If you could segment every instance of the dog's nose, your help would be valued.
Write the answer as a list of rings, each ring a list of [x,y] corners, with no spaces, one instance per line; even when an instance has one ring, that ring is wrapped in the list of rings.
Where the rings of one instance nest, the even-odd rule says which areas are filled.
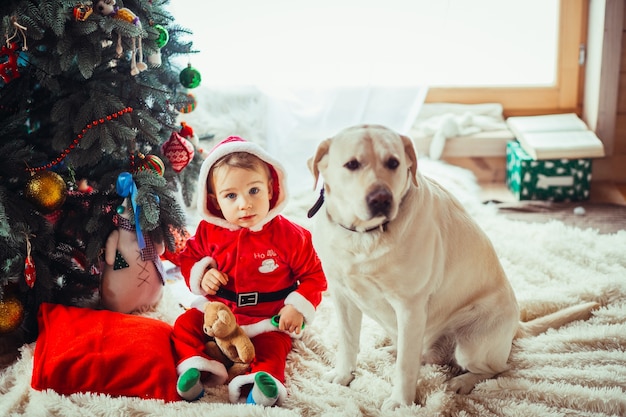
[[[388,189],[384,188],[378,188],[367,195],[366,202],[369,208],[371,215],[374,217],[382,215],[387,217],[390,211],[393,198],[392,194]]]

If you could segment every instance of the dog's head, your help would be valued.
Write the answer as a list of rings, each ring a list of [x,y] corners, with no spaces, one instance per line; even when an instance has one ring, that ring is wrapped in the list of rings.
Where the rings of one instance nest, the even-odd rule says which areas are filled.
[[[417,156],[411,139],[380,125],[360,125],[345,129],[333,137],[322,142],[318,147],[315,156],[308,161],[309,168],[314,176],[316,186],[319,175],[323,178],[327,210],[332,219],[345,227],[361,231],[374,228],[395,218],[401,201],[411,184],[417,185],[416,173],[417,169]]]

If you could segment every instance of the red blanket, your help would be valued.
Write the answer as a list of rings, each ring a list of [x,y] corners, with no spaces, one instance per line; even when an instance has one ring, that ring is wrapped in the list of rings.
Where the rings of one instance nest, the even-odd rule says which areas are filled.
[[[111,395],[158,399],[173,401],[181,400],[176,391],[177,377],[170,339],[171,325],[156,319],[101,310],[96,310],[43,303],[38,316],[40,334],[37,340],[34,355],[34,366],[31,384],[34,389],[40,390],[51,389],[61,394],[83,393],[87,392]]]

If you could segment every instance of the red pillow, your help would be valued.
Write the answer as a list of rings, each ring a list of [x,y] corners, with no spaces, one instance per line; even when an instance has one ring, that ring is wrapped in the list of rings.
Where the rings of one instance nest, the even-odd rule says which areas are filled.
[[[35,347],[33,373],[31,383],[33,388],[39,390],[51,389],[60,394],[82,393],[87,392],[103,394],[175,401],[181,400],[176,391],[177,376],[170,338],[172,328],[169,324],[155,319],[103,310],[98,310],[45,303],[40,308],[38,316],[39,334]]]

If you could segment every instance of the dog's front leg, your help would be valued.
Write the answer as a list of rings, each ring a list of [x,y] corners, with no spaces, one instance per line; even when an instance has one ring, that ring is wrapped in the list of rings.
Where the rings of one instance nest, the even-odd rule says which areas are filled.
[[[356,369],[356,361],[359,348],[360,332],[362,321],[362,311],[347,297],[343,296],[340,290],[336,289],[333,293],[333,297],[338,319],[338,324],[340,328],[340,335],[338,343],[338,352],[336,358],[335,369],[326,374],[327,381],[347,386],[354,378],[354,373]]]
[[[405,300],[399,300],[395,308],[397,320],[397,353],[394,380],[391,396],[384,401],[382,409],[391,410],[413,404],[416,398],[416,391],[421,365],[421,355],[427,318],[426,309],[417,307],[426,305],[426,300],[414,300],[408,305]]]

